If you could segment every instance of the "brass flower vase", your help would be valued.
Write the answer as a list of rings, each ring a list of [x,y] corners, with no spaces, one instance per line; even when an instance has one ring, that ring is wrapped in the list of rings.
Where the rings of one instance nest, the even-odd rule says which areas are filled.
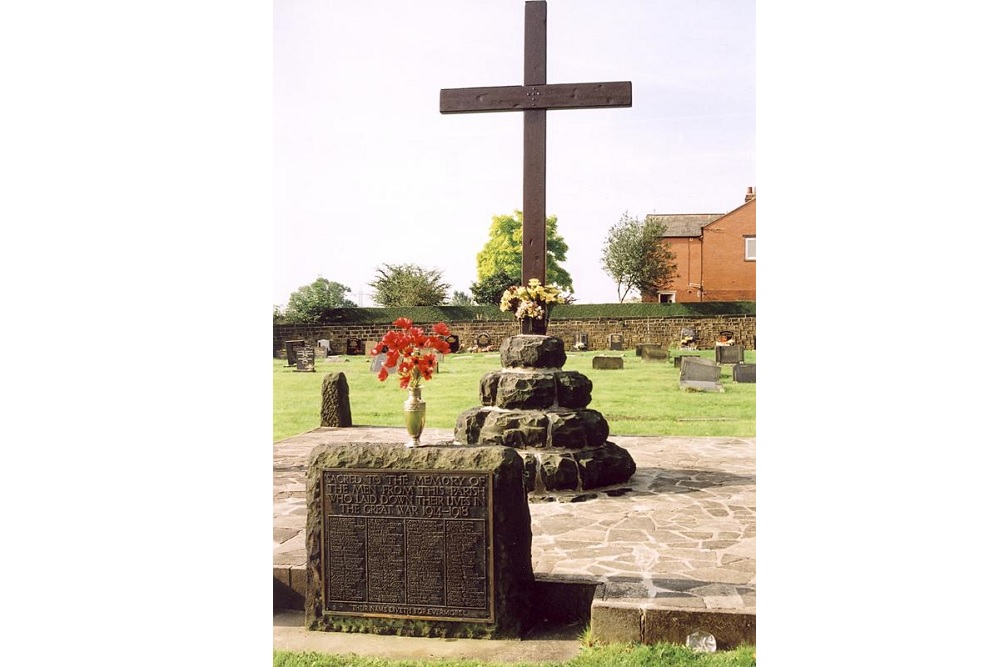
[[[407,432],[410,438],[405,444],[406,447],[417,447],[421,446],[420,439],[425,426],[426,414],[426,403],[421,397],[421,387],[411,387],[409,391],[408,399],[403,402],[404,420]]]

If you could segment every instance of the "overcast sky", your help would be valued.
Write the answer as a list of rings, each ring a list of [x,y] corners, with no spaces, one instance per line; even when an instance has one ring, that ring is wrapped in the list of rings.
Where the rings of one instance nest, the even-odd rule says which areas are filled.
[[[292,292],[321,276],[348,286],[356,304],[372,306],[370,284],[379,265],[409,263],[440,270],[452,289],[466,291],[477,278],[475,257],[486,242],[491,216],[522,209],[522,115],[517,113],[441,115],[438,109],[441,88],[519,85],[523,82],[524,0],[349,3],[320,0],[285,0],[274,4],[273,84],[274,104],[274,304],[283,306]],[[696,0],[644,1],[548,0],[548,83],[632,81],[633,107],[547,112],[547,214],[558,217],[558,229],[570,247],[564,265],[572,277],[578,303],[617,302],[615,282],[600,269],[601,250],[609,228],[625,213],[725,213],[742,204],[747,187],[755,186],[755,2],[748,0]]]

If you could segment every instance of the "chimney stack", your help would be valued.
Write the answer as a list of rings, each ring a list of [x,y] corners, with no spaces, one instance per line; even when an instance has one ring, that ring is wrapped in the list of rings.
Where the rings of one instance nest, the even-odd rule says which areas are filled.
[[[745,204],[755,199],[755,193],[753,187],[748,187],[747,192],[745,198]]]

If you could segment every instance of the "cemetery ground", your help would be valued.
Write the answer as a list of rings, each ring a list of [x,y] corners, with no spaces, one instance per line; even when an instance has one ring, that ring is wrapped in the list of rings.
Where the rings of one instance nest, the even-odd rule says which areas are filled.
[[[754,437],[756,422],[756,383],[733,382],[733,364],[722,365],[721,381],[724,391],[720,393],[688,391],[679,386],[679,370],[672,361],[656,362],[644,360],[633,351],[612,352],[602,351],[568,352],[564,370],[580,371],[593,382],[592,400],[588,408],[601,412],[609,424],[611,435],[645,435]],[[354,426],[402,426],[402,403],[407,396],[393,376],[381,383],[370,370],[370,357],[346,355],[316,360],[315,372],[298,372],[284,360],[273,358],[273,441],[278,441],[320,427],[322,378],[331,373],[343,372],[348,382],[352,420]],[[457,354],[444,355],[432,380],[423,384],[423,397],[427,404],[427,428],[453,429],[459,413],[479,405],[479,381],[486,372],[501,369],[499,352]],[[622,369],[597,370],[592,367],[594,356],[620,356],[625,363]],[[671,358],[681,354],[694,354],[714,361],[715,350],[671,350]],[[755,351],[745,351],[745,363],[755,363]]]
[[[722,393],[688,391],[679,386],[679,369],[671,362],[646,362],[633,351],[567,351],[565,370],[577,370],[594,382],[590,407],[601,412],[609,422],[611,436],[635,454],[640,470],[630,493],[621,498],[591,502],[595,511],[602,501],[654,503],[644,511],[684,522],[692,518],[682,506],[721,509],[727,502],[730,519],[735,505],[752,503],[755,424],[756,384],[733,382],[733,365],[722,365]],[[276,612],[274,630],[284,638],[274,651],[274,664],[284,667],[342,665],[369,667],[465,667],[495,663],[573,667],[661,665],[676,666],[755,665],[755,647],[734,645],[715,653],[695,653],[678,644],[594,642],[586,618],[519,641],[456,639],[435,641],[430,649],[418,639],[322,632],[342,648],[315,648],[301,626],[300,612],[284,618]],[[370,359],[363,355],[316,360],[315,372],[298,372],[283,360],[273,359],[273,441],[306,442],[320,423],[322,379],[330,373],[343,372],[348,381],[353,425],[373,434],[402,426],[402,403],[406,396],[393,376],[381,383],[370,371]],[[424,397],[428,402],[428,428],[437,439],[453,431],[457,414],[478,405],[480,377],[500,367],[499,353],[455,353],[444,357],[432,381],[424,383]],[[544,552],[537,571],[544,578],[562,566],[548,557],[556,542],[567,550],[570,544],[546,530],[576,513],[575,523],[592,521],[589,513],[580,513],[588,503],[567,505],[561,502],[533,506],[532,522],[543,528],[536,538]],[[621,357],[623,369],[593,369],[596,356]],[[713,461],[733,446],[735,468],[716,467]],[[715,350],[671,350],[671,355],[694,354],[714,361]],[[754,586],[738,586],[746,605],[753,607]],[[723,558],[723,569],[739,566],[740,556],[715,553]],[[746,535],[753,536],[753,522],[746,524],[746,509],[736,508]],[[698,529],[714,532],[714,538],[702,535],[700,539],[726,538],[712,522]],[[632,549],[628,544],[594,544],[587,549]],[[755,351],[746,351],[745,363],[755,363]],[[301,645],[289,644],[288,637],[301,637]],[[670,464],[658,467],[669,450]],[[752,540],[738,549],[754,549]],[[725,588],[732,594],[734,584],[720,584]],[[668,504],[658,508],[656,496]],[[709,549],[731,549],[720,544]]]

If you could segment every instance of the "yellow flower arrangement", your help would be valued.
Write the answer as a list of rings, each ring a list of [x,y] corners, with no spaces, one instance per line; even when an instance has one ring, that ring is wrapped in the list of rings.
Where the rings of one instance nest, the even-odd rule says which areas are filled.
[[[515,316],[518,320],[529,319],[546,319],[548,305],[559,303],[566,303],[566,296],[558,285],[542,285],[539,279],[530,279],[527,286],[511,286],[502,295],[500,305],[500,311],[514,311]]]

